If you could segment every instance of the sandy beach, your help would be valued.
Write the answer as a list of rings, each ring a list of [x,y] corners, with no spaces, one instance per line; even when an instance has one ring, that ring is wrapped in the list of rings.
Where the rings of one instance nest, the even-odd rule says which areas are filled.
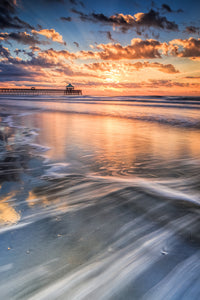
[[[182,98],[135,98],[110,97],[55,98],[41,97],[27,100],[13,97],[0,98],[1,113],[0,142],[0,223],[1,247],[0,288],[3,299],[131,299],[197,299],[199,294],[200,257],[199,246],[199,214],[200,134],[199,111],[200,103],[198,97],[189,100]]]

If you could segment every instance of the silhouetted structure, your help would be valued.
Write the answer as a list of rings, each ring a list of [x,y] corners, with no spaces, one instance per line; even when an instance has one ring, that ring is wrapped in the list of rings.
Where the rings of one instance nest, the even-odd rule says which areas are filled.
[[[28,88],[0,88],[0,94],[4,94],[21,95],[40,95],[55,94],[74,95],[82,95],[82,90],[75,90],[73,85],[69,84],[70,85],[67,85],[65,90],[61,89],[38,89],[34,87]]]
[[[80,95],[79,94],[81,95],[82,94],[82,90],[75,90],[73,85],[71,83],[66,86],[66,90],[65,90],[64,94],[70,95],[70,94],[74,95],[74,94],[78,95],[76,94]]]

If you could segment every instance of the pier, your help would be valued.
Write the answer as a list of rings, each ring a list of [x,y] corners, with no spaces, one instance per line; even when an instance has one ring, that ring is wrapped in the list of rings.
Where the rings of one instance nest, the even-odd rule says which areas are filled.
[[[51,94],[70,95],[82,95],[82,90],[77,90],[70,84],[65,88],[67,89],[42,89],[44,88],[39,89],[34,87],[28,88],[0,88],[0,94],[15,95],[46,95]]]

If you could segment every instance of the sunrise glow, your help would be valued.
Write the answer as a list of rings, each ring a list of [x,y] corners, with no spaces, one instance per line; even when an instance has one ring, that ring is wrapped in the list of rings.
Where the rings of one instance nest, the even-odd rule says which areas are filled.
[[[146,1],[142,4],[117,1],[111,1],[108,6],[106,0],[95,4],[89,0],[84,2],[71,0],[63,1],[24,1],[4,1],[0,6],[0,87],[50,87],[62,88],[67,82],[71,82],[78,88],[82,89],[84,94],[99,95],[143,95],[147,94],[168,95],[200,95],[200,41],[199,34],[200,30],[198,22],[199,3],[192,4],[179,1],[166,3]],[[192,17],[192,23],[187,17],[189,10]]]

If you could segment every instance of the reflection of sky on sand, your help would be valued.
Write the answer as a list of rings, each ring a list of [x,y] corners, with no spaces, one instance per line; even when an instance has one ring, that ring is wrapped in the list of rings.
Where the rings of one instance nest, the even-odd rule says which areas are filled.
[[[20,214],[15,209],[12,205],[13,205],[16,199],[14,197],[16,196],[16,192],[14,192],[4,197],[0,197],[0,224],[3,225],[9,225],[17,223],[20,219]]]
[[[11,148],[7,150],[7,160],[0,167],[7,171],[7,177],[1,178],[0,205],[1,240],[0,263],[5,271],[0,273],[0,287],[2,299],[14,299],[19,300],[36,299],[105,300],[159,299],[159,295],[165,295],[166,288],[172,300],[182,298],[171,297],[173,289],[175,296],[187,294],[189,300],[199,292],[199,278],[200,272],[199,263],[199,188],[199,167],[198,162],[200,150],[200,131],[153,123],[106,116],[93,116],[55,112],[39,112],[22,118],[21,124],[27,127],[40,129],[39,135],[34,135],[34,139],[27,139],[31,132],[27,130],[17,131],[19,139],[14,134],[11,140]],[[48,152],[42,152],[39,145],[52,147]],[[50,161],[44,159],[43,154],[49,156]]]
[[[60,161],[67,159],[68,155],[75,156],[93,155],[95,160],[102,163],[104,161],[110,162],[116,166],[116,168],[123,164],[131,167],[141,159],[153,158],[165,160],[178,159],[185,156],[192,157],[199,156],[200,150],[200,135],[199,131],[190,131],[188,130],[186,134],[184,129],[158,124],[147,123],[140,121],[126,120],[119,118],[92,116],[76,114],[68,114],[57,112],[46,112],[35,114],[31,120],[32,126],[38,126],[41,130],[39,138],[39,142],[52,148],[47,154],[51,159]]]
[[[48,209],[49,206],[50,210],[51,211],[56,212],[65,212],[68,210],[68,206],[67,199],[60,199],[60,197],[58,197],[53,188],[52,192],[54,192],[54,195],[53,200],[51,196],[53,193],[50,192],[44,189],[44,191],[41,187],[41,191],[39,188],[39,192],[34,191],[30,191],[27,198],[26,197],[26,201],[30,208],[32,208],[35,206]]]

